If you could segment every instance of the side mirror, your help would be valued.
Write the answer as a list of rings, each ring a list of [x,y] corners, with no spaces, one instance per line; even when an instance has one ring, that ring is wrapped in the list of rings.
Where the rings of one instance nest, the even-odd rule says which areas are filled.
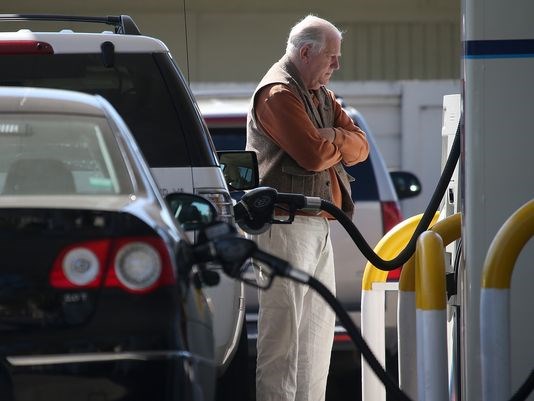
[[[174,216],[184,230],[187,231],[198,230],[214,222],[217,217],[217,210],[213,204],[208,200],[200,196],[186,193],[171,193],[164,198],[166,200]]]
[[[255,152],[251,151],[217,151],[222,171],[230,191],[242,191],[252,189],[259,186],[259,174],[257,157]]]
[[[421,183],[417,176],[410,172],[404,171],[391,171],[390,175],[399,200],[414,197],[420,194],[422,188]]]

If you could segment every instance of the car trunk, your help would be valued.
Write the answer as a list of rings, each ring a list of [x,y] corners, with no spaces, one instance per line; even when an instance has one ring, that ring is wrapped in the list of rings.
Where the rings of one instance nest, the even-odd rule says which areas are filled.
[[[0,267],[0,352],[5,355],[59,354],[64,353],[143,349],[166,349],[178,340],[177,335],[171,335],[178,313],[176,286],[166,284],[147,293],[128,292],[116,285],[108,285],[106,266],[109,266],[110,250],[103,256],[102,271],[90,286],[63,285],[56,277],[61,271],[61,254],[74,246],[95,243],[103,239],[120,240],[126,237],[143,238],[155,236],[153,230],[136,217],[126,213],[85,210],[43,209],[0,209],[0,253],[2,260]]]

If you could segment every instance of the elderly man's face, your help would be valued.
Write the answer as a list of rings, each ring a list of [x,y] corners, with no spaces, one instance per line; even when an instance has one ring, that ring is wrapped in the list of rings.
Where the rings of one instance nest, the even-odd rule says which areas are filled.
[[[309,49],[304,55],[306,58],[304,65],[305,71],[304,72],[307,89],[312,90],[318,89],[319,87],[328,83],[334,71],[340,68],[340,64],[339,60],[341,55],[340,50],[341,46],[341,42],[340,38],[333,34],[329,34],[326,39],[326,46],[318,53],[314,53]]]

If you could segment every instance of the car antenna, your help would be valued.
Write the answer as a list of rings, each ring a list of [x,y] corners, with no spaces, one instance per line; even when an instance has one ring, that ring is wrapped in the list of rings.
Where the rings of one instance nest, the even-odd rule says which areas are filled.
[[[186,0],[183,0],[183,9],[184,19],[185,41],[186,59],[187,81],[190,85],[190,78],[189,61],[189,57],[188,36],[187,17],[186,4]]]

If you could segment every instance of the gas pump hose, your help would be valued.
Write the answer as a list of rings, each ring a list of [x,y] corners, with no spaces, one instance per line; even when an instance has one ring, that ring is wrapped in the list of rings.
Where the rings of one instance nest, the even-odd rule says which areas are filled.
[[[442,200],[456,166],[460,153],[460,123],[458,126],[452,147],[445,166],[432,197],[414,233],[405,248],[392,260],[385,260],[376,254],[353,223],[351,219],[331,202],[321,199],[320,209],[330,213],[345,229],[365,257],[376,267],[381,270],[388,271],[394,270],[405,263],[412,256],[415,251],[417,239],[421,233],[427,230]]]

